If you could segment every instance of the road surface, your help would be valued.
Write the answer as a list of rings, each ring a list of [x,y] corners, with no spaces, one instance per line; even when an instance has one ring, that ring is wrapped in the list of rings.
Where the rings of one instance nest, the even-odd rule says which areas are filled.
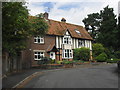
[[[33,79],[23,87],[26,88],[118,88],[118,73],[116,72],[117,66],[116,64],[107,64],[105,65],[95,66],[93,67],[79,68],[65,69],[55,70],[48,72],[46,72],[41,75],[40,75]]]

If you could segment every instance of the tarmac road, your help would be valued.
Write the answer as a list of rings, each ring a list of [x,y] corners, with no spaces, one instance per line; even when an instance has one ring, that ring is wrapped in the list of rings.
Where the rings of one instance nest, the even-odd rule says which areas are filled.
[[[95,66],[93,67],[79,68],[65,69],[55,70],[48,72],[43,73],[45,74],[40,75],[33,79],[23,87],[26,88],[118,88],[118,73],[116,72],[117,66],[116,64],[107,64],[105,65]]]

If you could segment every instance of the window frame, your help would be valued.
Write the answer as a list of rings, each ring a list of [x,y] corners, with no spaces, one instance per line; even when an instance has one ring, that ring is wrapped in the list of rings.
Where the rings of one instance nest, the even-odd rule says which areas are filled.
[[[34,53],[34,60],[41,60],[41,58],[44,57],[44,52],[36,51]],[[42,56],[43,57],[41,57],[41,56]],[[37,57],[37,58],[36,59],[36,57]]]
[[[34,43],[43,44],[44,44],[44,37],[38,36],[34,36]]]
[[[78,40],[78,47],[85,47],[85,40]],[[81,44],[80,45],[80,43],[81,43]]]
[[[69,36],[64,36],[63,39],[63,44],[72,44],[72,38]]]
[[[66,59],[70,59],[73,58],[73,50],[71,49],[64,49],[62,55],[62,57]]]

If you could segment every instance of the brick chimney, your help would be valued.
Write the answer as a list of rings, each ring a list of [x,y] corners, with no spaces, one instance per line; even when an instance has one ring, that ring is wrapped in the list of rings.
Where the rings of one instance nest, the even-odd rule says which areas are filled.
[[[46,20],[48,20],[48,17],[49,15],[46,11],[43,15]]]
[[[66,20],[67,19],[63,18],[62,17],[61,22],[66,22]]]

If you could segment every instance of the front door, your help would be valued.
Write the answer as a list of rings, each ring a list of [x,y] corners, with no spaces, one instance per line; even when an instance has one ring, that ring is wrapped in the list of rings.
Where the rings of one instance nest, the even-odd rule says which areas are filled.
[[[55,59],[55,52],[50,52],[50,57],[51,59]]]

